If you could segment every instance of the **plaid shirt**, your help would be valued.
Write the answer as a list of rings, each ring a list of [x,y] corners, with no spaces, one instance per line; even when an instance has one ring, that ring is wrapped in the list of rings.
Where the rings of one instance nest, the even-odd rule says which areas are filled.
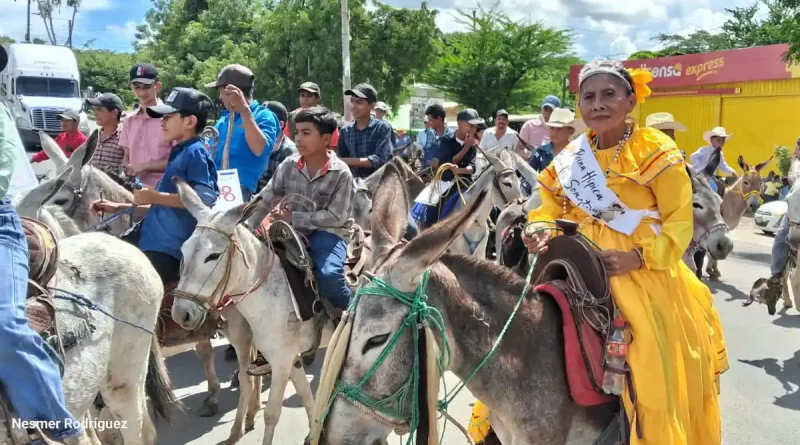
[[[387,162],[392,156],[392,150],[393,146],[392,139],[393,132],[391,127],[387,122],[372,117],[365,129],[357,129],[355,121],[341,129],[338,150],[339,158],[368,158],[372,164],[371,168],[351,167],[354,177],[367,177]]]
[[[287,136],[283,135],[279,148],[274,149],[270,156],[269,162],[267,168],[259,180],[257,193],[264,188],[276,172],[278,167],[284,160],[297,152],[296,144]]]
[[[268,184],[259,194],[266,203],[271,206],[275,204],[275,200],[294,194],[308,198],[316,205],[315,209],[308,208],[309,204],[296,197],[290,197],[285,205],[292,213],[292,227],[301,233],[306,234],[318,230],[322,230],[348,240],[352,223],[351,217],[352,205],[355,194],[355,182],[347,165],[332,152],[329,152],[330,156],[329,162],[312,177],[309,172],[302,155],[295,154],[283,161]]]
[[[107,173],[119,174],[119,168],[123,161],[124,151],[119,143],[120,139],[121,124],[119,124],[112,134],[103,139],[101,133],[99,142],[94,154],[90,160],[89,164]]]

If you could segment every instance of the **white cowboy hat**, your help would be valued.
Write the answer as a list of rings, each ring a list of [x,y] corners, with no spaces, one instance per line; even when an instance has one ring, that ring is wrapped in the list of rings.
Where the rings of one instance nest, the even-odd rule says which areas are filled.
[[[720,137],[724,138],[728,140],[732,138],[733,134],[728,134],[724,127],[716,127],[709,131],[708,131],[703,134],[703,138],[706,142],[710,144],[712,137]]]
[[[586,126],[583,120],[575,117],[575,113],[568,109],[562,108],[555,108],[552,113],[549,120],[546,124],[548,127],[557,128],[569,127],[573,129],[576,135],[583,133],[586,129]]]
[[[674,117],[671,113],[663,112],[659,112],[647,116],[646,121],[646,127],[654,128],[660,130],[671,130],[684,132],[687,131],[687,127],[683,124],[676,121]]]

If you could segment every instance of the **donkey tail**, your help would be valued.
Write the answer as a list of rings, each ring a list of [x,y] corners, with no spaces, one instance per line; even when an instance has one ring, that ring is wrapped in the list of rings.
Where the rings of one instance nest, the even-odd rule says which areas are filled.
[[[154,410],[157,416],[165,419],[171,426],[173,422],[173,415],[175,410],[183,411],[184,406],[176,397],[171,388],[171,382],[165,364],[165,359],[161,353],[159,344],[155,335],[153,334],[145,386],[146,395],[149,397]]]

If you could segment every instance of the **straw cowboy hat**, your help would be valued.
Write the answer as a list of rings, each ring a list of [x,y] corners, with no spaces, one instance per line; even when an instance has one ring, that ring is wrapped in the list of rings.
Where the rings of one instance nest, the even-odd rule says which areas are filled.
[[[549,120],[546,124],[548,127],[555,128],[571,127],[575,132],[575,134],[581,134],[586,130],[586,126],[583,120],[575,117],[575,113],[568,109],[562,108],[555,108],[552,113]]]
[[[660,130],[670,130],[683,132],[687,131],[687,127],[683,124],[675,120],[674,116],[670,113],[664,112],[650,114],[646,119],[646,127],[648,127]]]
[[[712,137],[719,137],[723,138],[727,140],[732,138],[733,134],[727,134],[725,127],[716,127],[709,131],[708,131],[703,134],[703,138],[706,142],[710,144]]]

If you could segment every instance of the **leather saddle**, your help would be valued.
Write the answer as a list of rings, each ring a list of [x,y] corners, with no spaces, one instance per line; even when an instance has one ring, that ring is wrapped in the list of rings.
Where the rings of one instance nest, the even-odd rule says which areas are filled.
[[[57,335],[54,296],[46,290],[48,284],[55,274],[58,263],[58,247],[56,239],[52,232],[46,225],[35,219],[24,217],[20,217],[24,233],[27,241],[29,254],[29,271],[27,296],[25,304],[25,313],[29,326],[36,332],[46,338]]]
[[[570,221],[557,220],[557,227],[563,231],[563,235],[552,237],[548,243],[548,250],[538,257],[531,277],[533,285],[537,292],[550,295],[561,309],[564,328],[567,372],[571,393],[576,402],[584,406],[592,406],[614,400],[601,391],[605,370],[605,341],[615,308],[610,292],[608,277],[602,262],[594,247],[577,232],[578,225]]]
[[[321,310],[319,293],[314,272],[314,265],[308,251],[308,242],[306,238],[293,229],[291,225],[283,221],[272,221],[267,230],[268,235],[285,271],[299,310],[302,321],[310,320]]]

